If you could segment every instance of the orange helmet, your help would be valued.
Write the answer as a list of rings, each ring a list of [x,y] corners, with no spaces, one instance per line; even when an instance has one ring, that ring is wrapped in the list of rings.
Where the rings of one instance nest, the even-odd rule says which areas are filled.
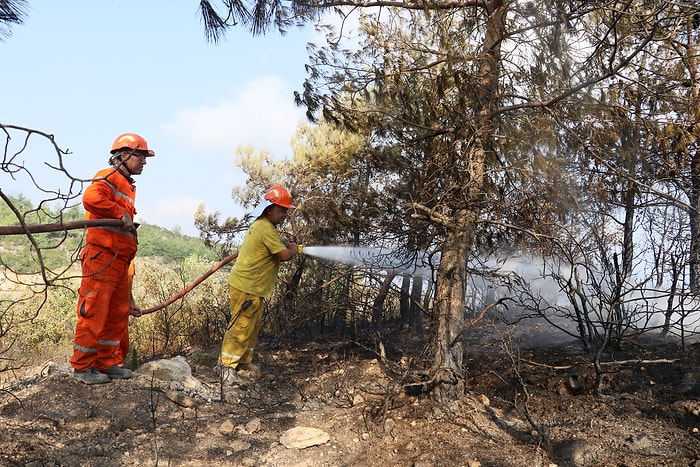
[[[110,153],[114,154],[117,151],[124,149],[130,149],[144,153],[149,157],[155,156],[154,151],[148,149],[148,145],[145,139],[138,134],[130,133],[125,133],[118,136],[114,141],[111,148]]]
[[[272,187],[264,194],[264,199],[274,204],[287,208],[291,209],[295,208],[292,202],[292,198],[288,190],[283,187],[278,185]]]

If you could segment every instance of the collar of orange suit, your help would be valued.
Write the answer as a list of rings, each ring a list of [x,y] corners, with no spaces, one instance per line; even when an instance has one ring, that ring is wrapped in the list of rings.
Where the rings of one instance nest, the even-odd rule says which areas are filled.
[[[130,184],[134,185],[135,184],[135,180],[128,174],[123,169],[121,166],[114,166],[115,170],[123,176],[128,180]]]

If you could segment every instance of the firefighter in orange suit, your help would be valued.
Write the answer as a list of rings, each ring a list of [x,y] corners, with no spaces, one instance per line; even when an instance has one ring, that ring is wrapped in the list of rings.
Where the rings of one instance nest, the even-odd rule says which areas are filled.
[[[114,379],[131,377],[131,371],[118,365],[122,362],[121,340],[127,336],[129,314],[132,304],[130,270],[138,245],[134,222],[136,190],[132,176],[141,174],[148,158],[156,155],[148,147],[146,140],[137,134],[125,133],[116,138],[111,148],[110,167],[99,171],[84,193],[82,199],[87,219],[121,219],[123,227],[91,227],[87,228],[86,243],[80,255],[82,276],[77,307],[78,318],[74,339],[74,351],[71,360],[75,379],[86,384],[106,383]]]
[[[270,188],[265,194],[262,202],[251,213],[256,218],[246,233],[237,258],[228,278],[230,294],[231,317],[223,338],[218,364],[222,383],[231,384],[238,380],[237,370],[245,370],[259,377],[259,370],[252,362],[253,352],[258,340],[264,299],[272,295],[277,279],[280,261],[287,261],[298,255],[298,245],[294,243],[284,244],[276,227],[286,220],[289,209],[295,208],[290,193],[283,187],[278,185]]]

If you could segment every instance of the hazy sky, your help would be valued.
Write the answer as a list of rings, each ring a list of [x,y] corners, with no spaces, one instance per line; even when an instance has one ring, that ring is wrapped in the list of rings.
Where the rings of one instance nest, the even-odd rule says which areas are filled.
[[[230,195],[232,186],[245,183],[244,174],[233,165],[235,149],[240,145],[251,145],[259,150],[268,149],[278,158],[291,156],[290,141],[305,111],[293,104],[293,91],[302,89],[307,59],[306,43],[315,39],[313,29],[290,31],[285,37],[276,32],[255,39],[244,29],[230,31],[218,46],[206,42],[199,18],[197,0],[32,0],[25,24],[12,27],[12,35],[0,43],[2,99],[0,103],[0,122],[52,133],[59,147],[72,151],[65,161],[69,173],[80,178],[91,178],[97,170],[106,167],[112,140],[123,132],[140,133],[156,153],[136,180],[138,189],[137,209],[142,220],[167,228],[179,226],[186,235],[198,235],[193,225],[193,213],[202,201],[209,211],[219,210],[223,217],[242,215],[242,208],[234,204]],[[41,179],[40,184],[67,192],[70,188],[66,178],[57,178],[41,167],[57,161],[50,147],[32,139],[23,160]],[[35,203],[42,199],[27,178],[14,180],[0,171],[0,189],[12,195],[22,192]]]

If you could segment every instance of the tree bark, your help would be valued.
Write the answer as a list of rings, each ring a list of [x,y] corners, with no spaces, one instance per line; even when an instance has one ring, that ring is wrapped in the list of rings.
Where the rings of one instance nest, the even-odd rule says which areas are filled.
[[[409,330],[417,333],[420,335],[421,326],[420,326],[422,310],[422,303],[421,303],[423,291],[423,278],[420,276],[413,277],[410,299],[409,312]]]
[[[383,320],[384,304],[390,289],[391,284],[395,276],[394,272],[388,272],[384,279],[376,297],[373,303],[371,325],[374,330],[381,329]]]
[[[402,330],[408,330],[410,327],[410,312],[411,308],[410,303],[410,288],[411,278],[407,276],[402,277],[402,281],[400,299],[400,324]]]
[[[472,243],[472,233],[477,211],[464,209],[455,214],[456,225],[448,233],[443,246],[440,266],[437,272],[436,289],[433,312],[436,320],[434,359],[434,369],[436,384],[435,396],[439,400],[453,400],[463,395],[467,387],[463,374],[463,348],[460,338],[464,325],[464,308],[466,293],[466,281],[468,260]]]

